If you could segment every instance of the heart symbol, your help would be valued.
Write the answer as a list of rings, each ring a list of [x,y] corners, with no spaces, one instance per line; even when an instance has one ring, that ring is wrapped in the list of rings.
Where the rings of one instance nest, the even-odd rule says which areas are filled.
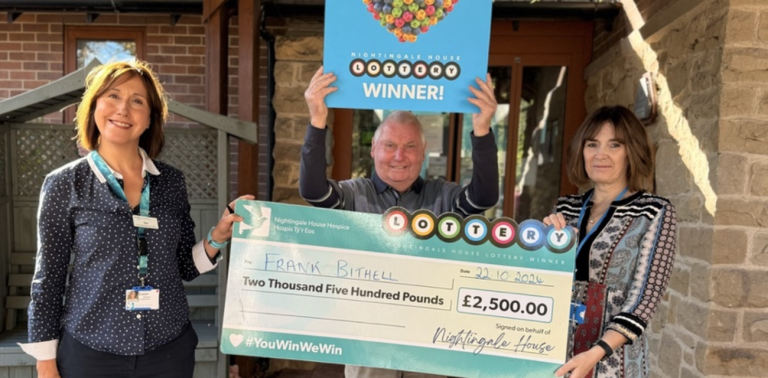
[[[243,339],[243,335],[239,334],[231,334],[229,337],[229,339],[232,345],[235,347],[239,346],[242,343]]]
[[[380,25],[395,35],[400,42],[415,42],[419,34],[428,32],[430,27],[441,21],[452,11],[454,6],[460,0],[363,0],[374,19],[379,21]]]

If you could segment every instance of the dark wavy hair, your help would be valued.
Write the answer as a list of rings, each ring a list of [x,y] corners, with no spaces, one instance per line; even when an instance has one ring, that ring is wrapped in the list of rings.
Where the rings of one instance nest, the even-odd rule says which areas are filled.
[[[593,139],[600,131],[604,124],[608,123],[614,126],[617,141],[625,145],[627,150],[628,167],[627,172],[627,183],[630,191],[637,191],[643,189],[649,191],[653,191],[654,165],[654,152],[647,133],[645,129],[634,113],[625,107],[616,105],[601,107],[589,115],[582,124],[571,141],[568,152],[569,156],[567,168],[567,172],[570,182],[582,188],[591,186],[592,182],[587,173],[583,153],[584,146],[587,140]]]

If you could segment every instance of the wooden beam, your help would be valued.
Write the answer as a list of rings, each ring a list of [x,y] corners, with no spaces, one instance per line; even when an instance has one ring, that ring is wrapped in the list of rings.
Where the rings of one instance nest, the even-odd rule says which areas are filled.
[[[225,3],[217,7],[208,9],[213,9],[213,13],[208,16],[205,24],[206,40],[206,76],[207,96],[206,101],[207,109],[213,113],[227,115],[228,53],[228,27],[229,21]],[[206,0],[206,5],[210,2]]]
[[[205,0],[203,4],[203,20],[206,24],[209,18],[210,18],[212,14],[216,13],[220,8],[226,4],[227,0]]]
[[[7,13],[7,23],[10,24],[14,22],[22,13],[20,12],[16,12],[12,11]]]
[[[234,118],[202,110],[192,106],[182,104],[174,100],[168,100],[168,111],[179,115],[185,118],[230,134],[239,138],[249,143],[257,143],[257,123],[247,122]]]
[[[218,287],[218,277],[214,274],[204,274],[191,281],[184,281],[183,283],[184,287],[190,288],[209,287]],[[8,276],[8,286],[29,288],[31,285],[33,274],[31,273],[10,273]]]
[[[260,89],[259,80],[260,44],[261,0],[238,0],[238,8],[239,62],[238,73],[239,77],[238,96],[238,111],[240,120],[258,123],[259,115],[259,99]],[[258,192],[259,174],[258,158],[259,146],[240,142],[238,150],[238,191],[239,195],[252,194],[259,198],[268,198],[264,194],[260,197]]]
[[[35,253],[31,252],[11,252],[10,263],[12,265],[35,265]]]
[[[28,296],[8,296],[6,299],[6,309],[27,309],[32,299]]]
[[[8,349],[18,349],[19,353],[13,353],[10,351],[6,353],[0,353],[0,366],[5,367],[14,367],[18,366],[23,367],[30,367],[35,366],[36,360],[32,357],[21,351],[20,347],[18,348],[12,347]]]
[[[189,307],[193,308],[202,307],[217,307],[219,303],[219,296],[215,294],[211,295],[188,295],[187,300],[188,298]]]
[[[206,77],[207,91],[206,104],[209,111],[216,114],[227,115],[228,91],[228,46],[229,14],[226,3],[221,0],[205,0],[204,5],[204,20],[206,36]],[[218,192],[217,201],[219,208],[223,208],[226,204],[229,195],[228,180],[228,158],[227,139],[224,131],[219,130],[217,139],[218,163],[218,176],[217,180]],[[227,275],[225,259],[223,266],[219,267],[217,274],[221,291],[216,295],[212,295],[205,299],[201,295],[189,300],[190,307],[213,307],[220,306],[216,310],[216,324],[220,326],[223,313],[223,305],[224,297],[221,293],[225,291]],[[217,377],[223,377],[226,370],[226,362],[222,355],[216,364]]]
[[[87,66],[69,74],[64,77],[19,95],[0,101],[0,122],[25,122],[59,110],[69,105],[80,101],[85,87],[85,81],[90,70],[101,64],[97,59],[93,59]]]
[[[334,109],[334,124],[332,132],[334,140],[333,159],[332,178],[337,181],[350,179],[352,170],[352,160],[349,158],[352,156],[353,134],[353,126],[354,109]]]

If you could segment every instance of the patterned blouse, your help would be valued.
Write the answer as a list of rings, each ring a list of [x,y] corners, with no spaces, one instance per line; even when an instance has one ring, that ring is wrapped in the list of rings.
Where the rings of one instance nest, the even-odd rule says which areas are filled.
[[[659,303],[666,290],[674,264],[676,243],[676,215],[674,207],[667,199],[640,190],[631,196],[612,203],[605,217],[585,243],[583,250],[590,252],[578,254],[576,265],[576,281],[572,299],[576,302],[583,302],[587,288],[587,281],[607,285],[602,323],[603,331],[610,329],[623,334],[629,341],[610,357],[600,362],[594,370],[594,377],[624,377],[629,378],[649,376],[648,343],[644,331],[658,308]],[[591,190],[583,195],[575,195],[559,198],[555,211],[563,213],[568,225],[579,228],[578,219],[586,198],[591,194]],[[589,211],[593,204],[590,200],[585,211],[584,219],[589,219]],[[582,222],[579,234],[586,235],[586,222]],[[577,325],[572,324],[572,335]]]
[[[167,164],[150,160],[141,149],[144,166],[145,183],[150,185],[150,216],[158,219],[159,229],[146,229],[148,252],[148,275],[145,284],[160,290],[159,310],[126,311],[126,290],[139,285],[136,231],[132,218],[136,210],[114,194],[89,156],[70,163],[50,173],[43,182],[38,219],[38,251],[29,309],[29,344],[20,344],[27,353],[40,360],[54,358],[62,329],[90,348],[118,355],[141,355],[174,339],[189,320],[189,309],[182,280],[188,281],[215,267],[206,254],[202,242],[196,243],[183,173]],[[68,274],[70,256],[74,257],[72,271]],[[120,173],[113,172],[122,186]]]

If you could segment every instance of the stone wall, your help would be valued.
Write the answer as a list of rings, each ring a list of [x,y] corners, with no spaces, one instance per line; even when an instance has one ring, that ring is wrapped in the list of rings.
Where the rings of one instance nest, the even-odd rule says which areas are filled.
[[[275,45],[276,57],[274,76],[276,85],[273,100],[273,105],[276,112],[274,157],[273,180],[274,180],[273,201],[297,204],[306,204],[298,192],[300,153],[309,120],[308,110],[304,97],[304,93],[313,75],[322,64],[323,44],[323,23],[288,19],[285,34],[277,36]],[[327,123],[332,124],[332,115]]]
[[[323,48],[323,23],[298,20],[286,20],[285,29],[276,37],[275,46],[276,61],[274,70],[275,92],[272,100],[276,115],[274,130],[275,142],[273,151],[274,165],[272,172],[274,187],[272,193],[272,201],[295,204],[307,204],[299,195],[298,186],[300,163],[300,152],[309,122],[308,108],[304,99],[304,93],[313,75],[322,64]],[[317,366],[315,362],[275,359],[270,359],[269,373],[277,372],[287,368],[301,370],[312,370]],[[327,123],[332,124],[332,109]]]
[[[707,375],[765,377],[768,373],[768,258],[768,233],[766,229],[768,222],[768,141],[766,126],[768,119],[768,16],[768,2],[760,0],[731,0],[727,18],[724,53],[722,59],[722,95],[720,99],[720,120],[718,138],[719,164],[717,170],[718,199],[714,230],[715,240],[708,297],[713,307],[735,319],[735,328],[721,339],[697,347],[697,361],[702,355],[706,360],[697,367]]]
[[[646,20],[650,19],[675,2],[675,0],[616,0],[626,9],[631,9],[633,12],[624,12],[610,23],[603,21],[599,21],[595,23],[593,44],[592,48],[596,56],[602,55],[629,33],[628,30],[631,30],[631,25],[639,19]]]
[[[768,97],[768,3],[760,0],[707,0],[692,8],[666,25],[652,31],[641,29],[631,34],[595,60],[586,73],[588,84],[586,103],[588,111],[605,104],[633,105],[639,78],[646,70],[656,73],[660,116],[648,129],[656,146],[656,193],[672,199],[678,210],[678,257],[668,293],[652,324],[652,364],[654,377],[700,377],[719,376],[764,377],[768,374],[768,234],[765,230],[768,218],[768,135],[765,131]],[[662,10],[657,16],[672,18]]]

